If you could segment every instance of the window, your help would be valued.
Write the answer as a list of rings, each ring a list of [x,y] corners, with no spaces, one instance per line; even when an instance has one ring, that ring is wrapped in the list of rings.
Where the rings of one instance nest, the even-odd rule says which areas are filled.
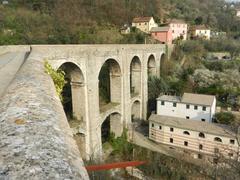
[[[174,102],[173,105],[173,107],[176,107],[177,105],[178,104]]]
[[[173,143],[173,138],[170,138],[170,143]]]
[[[147,23],[144,24],[147,25]]]
[[[206,120],[205,119],[201,119],[201,121],[205,122]]]
[[[162,128],[160,125],[159,127],[160,131]]]
[[[219,153],[219,149],[218,148],[214,148],[214,153]]]
[[[229,158],[230,157],[233,157],[233,153],[228,153]]]
[[[161,105],[165,105],[165,102],[163,101],[161,101]]]
[[[186,116],[186,119],[189,119],[189,116]]]
[[[154,127],[154,123],[152,123],[152,127]]]
[[[174,128],[170,128],[170,131],[173,132],[174,130]]]
[[[190,109],[190,105],[188,103],[186,106],[186,109]]]
[[[171,32],[174,33],[174,30]]]
[[[203,149],[203,145],[201,143],[199,146],[200,151],[201,150]]]
[[[202,155],[200,154],[198,154],[198,159],[202,159]]]
[[[155,32],[155,36],[157,36],[157,32]]]
[[[235,140],[231,139],[230,140],[230,144],[235,144]]]
[[[141,25],[141,23],[138,24]]]
[[[184,146],[188,146],[188,142],[186,141],[184,141]]]
[[[197,110],[198,108],[199,107],[195,105],[194,108],[194,110]]]
[[[213,161],[214,164],[218,164],[218,158],[214,158]]]
[[[205,134],[201,132],[199,133],[199,137],[204,138],[205,138]]]
[[[222,142],[222,139],[218,137],[216,137],[215,136],[214,141],[218,142]]]
[[[185,33],[184,29],[183,31],[183,35]]]
[[[184,131],[183,134],[187,135],[191,135],[190,134],[188,131]]]
[[[203,111],[206,111],[206,107],[204,105],[202,108]]]

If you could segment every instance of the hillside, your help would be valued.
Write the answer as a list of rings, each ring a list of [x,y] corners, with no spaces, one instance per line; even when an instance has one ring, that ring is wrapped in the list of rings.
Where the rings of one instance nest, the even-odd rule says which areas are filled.
[[[81,0],[77,1],[73,0],[42,0],[41,2],[34,0],[11,0],[8,5],[0,5],[0,44],[39,44],[46,43],[50,44],[67,43],[144,43],[144,35],[138,32],[127,36],[122,36],[119,32],[119,28],[126,23],[131,23],[133,17],[140,16],[153,16],[158,23],[163,23],[170,18],[180,18],[185,20],[190,24],[200,24],[205,23],[214,29],[228,32],[230,36],[238,38],[240,33],[240,23],[234,16],[235,12],[232,8],[224,7],[224,0],[218,0],[213,1],[203,0],[137,0],[120,0],[116,1],[112,0]]]

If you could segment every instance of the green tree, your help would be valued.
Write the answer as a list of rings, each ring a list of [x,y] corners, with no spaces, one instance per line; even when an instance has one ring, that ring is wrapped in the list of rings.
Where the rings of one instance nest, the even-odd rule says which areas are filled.
[[[215,116],[216,122],[219,123],[229,125],[233,124],[236,118],[231,112],[219,112],[221,113],[216,113]]]

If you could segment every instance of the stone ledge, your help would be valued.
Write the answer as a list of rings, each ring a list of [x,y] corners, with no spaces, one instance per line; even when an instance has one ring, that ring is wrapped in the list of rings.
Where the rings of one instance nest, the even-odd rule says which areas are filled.
[[[32,54],[31,54],[18,73],[16,77],[9,87],[6,93],[2,98],[0,102],[0,152],[0,179],[75,179],[89,179],[79,152],[63,110],[61,103],[55,92],[54,84],[51,79],[44,71],[43,60]]]

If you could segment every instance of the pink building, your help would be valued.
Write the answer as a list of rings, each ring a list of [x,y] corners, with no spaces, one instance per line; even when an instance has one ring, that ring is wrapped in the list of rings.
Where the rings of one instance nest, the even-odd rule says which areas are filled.
[[[182,40],[186,40],[187,39],[187,35],[188,27],[187,22],[186,24],[183,20],[173,19],[168,23],[172,31],[172,34],[173,40],[179,38],[184,39]]]
[[[170,27],[166,26],[164,27],[155,27],[151,29],[151,36],[155,39],[165,44],[172,44],[172,32]]]

